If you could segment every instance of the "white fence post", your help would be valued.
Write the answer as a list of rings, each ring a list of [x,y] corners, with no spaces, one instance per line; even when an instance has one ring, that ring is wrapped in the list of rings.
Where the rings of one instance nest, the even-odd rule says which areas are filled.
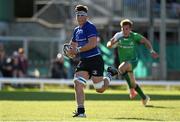
[[[74,82],[73,84],[72,79],[49,79],[33,78],[0,78],[0,90],[2,90],[2,87],[4,83],[8,83],[12,84],[10,83],[23,84],[39,84],[40,86],[40,90],[43,91],[44,91],[44,84],[55,84],[60,85],[58,84],[65,85],[74,85]],[[148,80],[146,81],[142,81],[144,82],[140,81],[138,82],[140,86],[141,85],[145,85],[160,86],[158,85],[162,86],[166,86],[167,89],[170,89],[171,86],[180,86],[180,81],[166,81],[160,80],[162,81],[156,81]],[[110,84],[110,86],[115,86],[124,85],[128,84],[124,81],[122,80],[112,80]],[[87,89],[91,84],[92,86],[92,81],[88,81],[87,85]]]
[[[42,82],[40,82],[40,90],[41,92],[44,91],[44,83]]]

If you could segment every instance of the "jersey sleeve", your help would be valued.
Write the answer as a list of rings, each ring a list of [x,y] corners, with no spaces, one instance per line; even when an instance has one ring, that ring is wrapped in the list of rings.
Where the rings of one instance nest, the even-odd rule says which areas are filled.
[[[93,25],[89,25],[86,29],[86,34],[87,38],[96,37],[97,37],[98,33],[97,35],[97,30],[95,26]]]
[[[134,34],[134,39],[136,43],[140,43],[141,39],[142,41],[143,36],[141,34],[135,33]]]
[[[113,37],[115,40],[116,41],[121,38],[123,37],[123,33],[121,32],[117,32]]]
[[[76,42],[75,35],[76,29],[74,29],[71,40],[74,42]]]

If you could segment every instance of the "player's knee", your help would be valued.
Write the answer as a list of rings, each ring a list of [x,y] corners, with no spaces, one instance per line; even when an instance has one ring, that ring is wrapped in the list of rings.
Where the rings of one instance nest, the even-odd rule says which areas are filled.
[[[104,81],[101,81],[97,83],[92,84],[94,85],[94,87],[98,93],[100,93],[104,92]]]
[[[87,82],[87,80],[82,77],[78,76],[79,77],[74,77],[73,81],[74,81],[76,87],[78,84],[81,84],[85,86]]]
[[[75,89],[80,89],[84,88],[85,85],[81,83],[78,81],[74,81],[74,85]]]
[[[102,93],[106,90],[104,89],[96,89],[96,92],[101,93]]]
[[[136,86],[137,84],[133,82],[131,83],[132,87],[132,88],[136,88]]]
[[[118,70],[121,75],[125,73],[125,72],[124,68],[119,66],[118,69]]]

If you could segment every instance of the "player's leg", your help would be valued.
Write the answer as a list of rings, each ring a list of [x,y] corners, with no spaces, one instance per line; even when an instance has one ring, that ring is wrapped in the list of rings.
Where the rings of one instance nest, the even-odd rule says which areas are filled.
[[[131,80],[132,81],[136,84],[133,85],[133,87],[139,95],[140,96],[142,100],[142,103],[145,107],[150,99],[150,97],[144,94],[143,90],[141,88],[136,82],[133,72],[130,72],[128,73]]]
[[[119,65],[118,69],[119,73],[124,77],[122,78],[125,78],[129,88],[130,93],[130,97],[131,99],[135,97],[137,94],[135,90],[135,87],[136,81],[130,78],[130,76],[129,76],[132,71],[132,67],[130,63],[128,62],[123,62]]]
[[[108,88],[109,84],[110,81],[108,81],[110,80],[105,78],[104,80],[103,76],[92,76],[91,78],[93,82],[94,87],[96,90],[96,92],[101,93],[102,93]]]
[[[118,73],[119,72],[115,69],[110,69],[112,70],[108,69],[110,70],[107,69],[107,71],[106,76],[92,76],[92,80],[94,85],[94,89],[95,88],[97,92],[102,93],[108,88],[113,76],[117,75]],[[110,68],[109,66],[108,68]]]
[[[133,86],[138,94],[139,94],[142,99],[142,102],[145,107],[147,103],[150,99],[150,97],[144,94],[142,90],[138,84],[137,83],[135,79],[135,77],[133,73],[134,72],[130,72],[129,74],[131,79],[132,79],[133,82],[134,80],[134,85]],[[138,60],[132,60],[128,62],[132,65],[131,66],[132,70],[136,68],[134,67],[136,67],[138,62],[136,61]]]
[[[91,74],[92,77],[91,78],[93,82],[94,88],[95,88],[97,92],[102,93],[107,89],[111,80],[113,75],[115,75],[111,72],[106,71],[108,72],[107,73],[105,77],[103,76],[104,70],[104,62],[101,56],[98,56],[94,58],[91,63],[93,65],[89,65],[89,67]],[[116,74],[118,74],[117,70],[116,69]]]
[[[112,79],[112,77],[118,74],[118,71],[115,69],[108,69],[107,72],[106,76],[92,76],[92,78],[91,78],[93,82],[94,88],[95,88],[97,92],[102,93],[109,87],[110,82]],[[103,73],[104,72],[100,73],[103,74]],[[108,68],[110,68],[109,66]]]
[[[144,105],[146,106],[147,103],[150,99],[150,97],[144,94],[142,90],[138,84],[136,82],[133,72],[133,70],[136,66],[137,65],[137,61],[131,61],[129,62],[123,62],[119,65],[118,70],[120,75],[121,74],[126,80],[130,90],[130,98],[133,99],[137,94],[138,93],[142,99],[143,106]]]
[[[86,85],[86,83],[89,78],[89,74],[87,68],[87,64],[88,66],[87,62],[89,61],[80,61],[79,65],[78,63],[75,73],[76,72],[74,76],[74,80],[75,96],[77,104],[77,112],[74,113],[76,114],[72,117],[84,117],[86,116],[85,113],[84,101],[85,99],[84,89]]]
[[[136,96],[136,92],[139,94],[142,99],[143,106],[144,104],[145,106],[150,99],[147,95],[146,96],[140,87],[137,83],[133,73],[133,69],[136,67],[137,63],[137,61],[131,61],[129,62],[123,62],[119,67],[120,71],[125,72],[123,75],[128,83],[129,83],[130,91],[130,98],[132,99]]]
[[[85,117],[85,113],[84,102],[85,98],[84,89],[86,85],[87,80],[89,77],[89,76],[88,72],[84,71],[79,71],[75,73],[74,79],[75,95],[76,100],[77,104],[77,111],[73,117]]]
[[[129,77],[130,79],[133,83],[132,88],[134,88],[143,100],[144,99],[146,98],[146,97],[139,85],[137,84],[134,76],[133,72],[128,72]]]

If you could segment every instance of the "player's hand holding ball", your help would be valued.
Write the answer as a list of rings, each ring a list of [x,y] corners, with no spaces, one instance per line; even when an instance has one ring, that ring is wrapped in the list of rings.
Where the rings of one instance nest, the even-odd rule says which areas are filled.
[[[76,48],[73,48],[70,44],[66,43],[63,45],[63,53],[66,57],[71,58],[75,58],[77,53]]]

